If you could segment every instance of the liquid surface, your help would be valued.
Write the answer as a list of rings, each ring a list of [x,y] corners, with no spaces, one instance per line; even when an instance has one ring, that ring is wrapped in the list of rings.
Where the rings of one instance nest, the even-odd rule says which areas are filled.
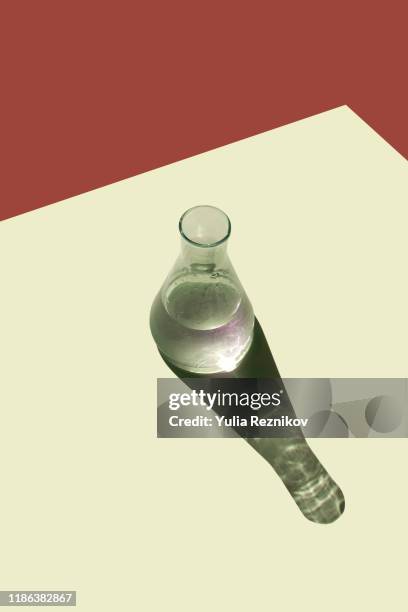
[[[215,276],[213,281],[208,282],[207,277],[201,279],[193,277],[180,282],[176,282],[169,287],[165,301],[166,309],[171,317],[187,328],[201,330],[208,330],[217,328],[229,322],[239,308],[241,296],[233,284],[225,280],[219,280]]]

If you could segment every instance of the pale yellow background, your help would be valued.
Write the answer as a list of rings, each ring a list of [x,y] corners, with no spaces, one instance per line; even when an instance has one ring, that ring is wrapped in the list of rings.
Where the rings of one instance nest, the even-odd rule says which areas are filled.
[[[404,610],[406,598],[407,502],[407,440],[313,440],[312,447],[346,493],[346,512],[339,521],[327,527],[306,522],[269,465],[241,440],[158,440],[155,436],[155,377],[170,375],[156,352],[147,327],[150,304],[178,251],[177,221],[184,209],[201,202],[219,205],[231,216],[230,257],[255,307],[283,376],[407,377],[408,373],[407,302],[407,241],[408,163],[346,107],[326,113],[7,221],[0,225],[0,358],[0,464],[1,468],[0,589],[78,589],[78,609],[91,612],[124,611],[295,610]]]

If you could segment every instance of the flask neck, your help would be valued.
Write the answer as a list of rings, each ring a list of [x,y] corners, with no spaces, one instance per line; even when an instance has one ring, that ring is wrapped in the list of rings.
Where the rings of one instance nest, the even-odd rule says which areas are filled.
[[[184,264],[193,266],[203,270],[209,270],[220,266],[227,258],[227,243],[231,229],[231,225],[229,219],[225,213],[216,207],[207,205],[203,206],[196,206],[186,211],[182,216],[179,223],[179,228],[182,241],[181,247]]]

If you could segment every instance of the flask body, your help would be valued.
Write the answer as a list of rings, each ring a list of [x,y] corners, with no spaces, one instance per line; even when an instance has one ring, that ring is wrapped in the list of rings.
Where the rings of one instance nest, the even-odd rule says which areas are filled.
[[[182,238],[181,253],[156,297],[151,308],[150,325],[152,334],[161,353],[177,367],[186,371],[203,375],[234,370],[245,355],[252,341],[254,322],[252,307],[227,255],[227,242],[230,227],[229,220],[223,212],[213,207],[199,206],[186,212],[179,223]]]

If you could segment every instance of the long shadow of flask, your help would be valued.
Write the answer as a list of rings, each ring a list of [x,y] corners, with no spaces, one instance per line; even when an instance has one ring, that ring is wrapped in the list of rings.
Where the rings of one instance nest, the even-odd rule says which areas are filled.
[[[307,443],[300,428],[292,425],[281,429],[279,435],[274,437],[245,437],[245,431],[236,428],[237,433],[244,439],[272,466],[283,482],[292,497],[305,517],[315,523],[332,523],[343,513],[345,506],[343,493],[319,461]],[[246,379],[249,386],[247,390],[254,391],[258,386],[257,382],[264,379],[273,380],[276,386],[284,389],[276,364],[259,321],[255,317],[254,333],[251,345],[246,355],[234,371],[212,374],[210,382],[213,389],[219,388],[219,383],[228,379]],[[176,366],[161,353],[162,358],[177,377],[184,379],[191,388],[201,389],[200,379],[209,379],[208,375],[203,375],[184,370]],[[295,412],[286,392],[279,408],[279,417],[297,418]],[[277,416],[276,408],[271,414]],[[263,416],[269,416],[264,411]]]

